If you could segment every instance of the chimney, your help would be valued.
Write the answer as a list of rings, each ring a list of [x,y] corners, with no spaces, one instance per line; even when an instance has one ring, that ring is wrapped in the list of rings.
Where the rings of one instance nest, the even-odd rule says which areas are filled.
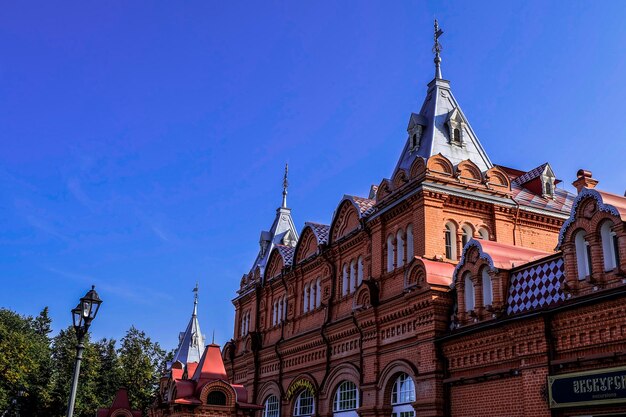
[[[582,169],[577,170],[577,179],[572,183],[579,193],[581,192],[583,188],[593,189],[598,183],[597,179],[592,178],[592,172]]]

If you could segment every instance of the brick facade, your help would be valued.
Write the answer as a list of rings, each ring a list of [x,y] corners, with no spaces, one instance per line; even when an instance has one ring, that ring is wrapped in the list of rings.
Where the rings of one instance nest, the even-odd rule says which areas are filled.
[[[546,379],[551,375],[623,365],[626,360],[625,298],[626,236],[620,212],[626,199],[582,187],[578,197],[554,186],[558,183],[548,163],[527,172],[491,164],[452,95],[447,80],[434,79],[420,115],[411,114],[405,148],[392,177],[373,187],[369,197],[345,196],[338,205],[330,225],[306,224],[295,247],[277,242],[263,264],[256,265],[243,278],[235,303],[235,336],[223,349],[223,360],[232,383],[245,385],[251,402],[267,406],[258,416],[391,416],[547,416],[576,415],[617,410],[615,405],[550,411]],[[600,225],[610,219],[618,247],[618,264],[605,272]],[[583,228],[591,259],[590,275],[578,280],[575,233]],[[463,144],[446,139],[451,125],[439,122],[452,116],[463,131]],[[275,398],[278,412],[267,404]],[[356,391],[341,391],[346,387],[356,387]]]

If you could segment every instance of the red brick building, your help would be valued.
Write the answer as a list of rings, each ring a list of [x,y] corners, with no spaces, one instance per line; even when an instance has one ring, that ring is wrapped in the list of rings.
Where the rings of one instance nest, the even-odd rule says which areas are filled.
[[[337,205],[330,225],[307,223],[298,234],[286,202],[286,180],[282,204],[269,231],[261,233],[259,253],[249,273],[244,275],[235,302],[235,337],[224,347],[223,358],[232,382],[245,385],[251,402],[263,404],[263,417],[352,416],[538,416],[603,415],[625,409],[626,365],[626,238],[626,198],[594,190],[596,183],[586,171],[580,171],[576,182],[578,196],[556,187],[559,182],[548,163],[528,171],[493,165],[451,91],[450,83],[441,77],[439,50],[436,40],[435,78],[429,83],[422,110],[410,115],[404,147],[390,179],[384,179],[366,196],[344,196]],[[580,370],[592,373],[571,376]]]
[[[168,363],[168,371],[160,380],[159,389],[154,403],[147,414],[151,417],[189,417],[193,416],[212,417],[218,416],[239,417],[253,416],[260,407],[256,405],[248,403],[248,393],[244,386],[231,383],[227,375],[219,346],[213,343],[205,346],[197,317],[197,285],[194,290],[196,294],[192,316],[185,331],[180,333],[178,346],[171,363]],[[119,414],[112,414],[111,417],[115,417]]]

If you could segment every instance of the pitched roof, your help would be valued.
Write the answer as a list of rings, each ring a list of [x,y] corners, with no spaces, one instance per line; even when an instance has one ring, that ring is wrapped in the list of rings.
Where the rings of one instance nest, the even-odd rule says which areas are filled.
[[[102,408],[98,409],[97,413],[97,417],[109,417],[113,415],[116,411],[121,410],[129,411],[135,417],[141,417],[142,413],[138,410],[133,410],[131,409],[128,397],[128,393],[126,388],[120,388],[117,392],[112,404],[110,408]]]
[[[372,199],[365,198],[357,196],[346,195],[344,198],[346,197],[352,200],[357,207],[359,211],[359,216],[364,217],[369,215],[374,212],[375,208],[376,200]]]
[[[513,183],[511,185],[512,196],[518,204],[525,207],[534,208],[569,214],[576,196],[573,194],[563,189],[554,188],[554,198],[548,198],[534,193],[517,184]]]
[[[413,162],[418,156],[427,159],[440,153],[455,165],[464,160],[468,159],[475,163],[483,173],[493,166],[489,158],[451,91],[449,81],[441,79],[434,79],[428,85],[427,94],[419,114],[411,114],[409,122],[409,130],[418,125],[422,126],[422,132],[417,149],[413,147],[411,142],[412,138],[408,137],[392,176],[392,179],[398,170],[403,169],[408,172]],[[450,140],[449,129],[446,124],[452,114],[462,120],[465,126],[463,133],[464,137],[462,146],[453,145]]]
[[[179,344],[172,360],[172,364],[178,361],[185,365],[192,362],[199,362],[204,350],[205,338],[201,332],[197,315],[197,293],[194,302],[194,306],[192,315],[188,324],[184,332],[181,332],[179,336]]]
[[[327,244],[330,230],[330,226],[322,224],[311,222],[305,222],[305,226],[307,226],[311,228],[317,240],[318,245],[321,244]]]
[[[532,180],[541,176],[548,165],[547,162],[519,176],[510,182],[520,185],[522,185]]]
[[[206,346],[204,353],[191,379],[199,383],[203,383],[218,380],[228,381],[228,380],[219,345],[215,344],[211,344]]]
[[[415,256],[424,266],[426,273],[426,281],[430,284],[447,286],[451,284],[452,279],[451,278],[455,268],[454,265],[446,262],[436,261],[424,258],[419,256]]]
[[[284,266],[288,266],[292,264],[293,258],[293,256],[295,252],[295,248],[290,246],[280,245],[276,245],[275,247],[278,251],[283,259],[283,262]]]

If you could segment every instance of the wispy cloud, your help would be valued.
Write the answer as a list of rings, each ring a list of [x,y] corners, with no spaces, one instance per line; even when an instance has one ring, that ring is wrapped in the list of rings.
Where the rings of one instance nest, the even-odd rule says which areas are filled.
[[[153,290],[143,287],[140,288],[123,284],[112,285],[110,279],[107,279],[107,282],[93,275],[81,274],[59,269],[54,267],[46,266],[45,269],[57,275],[87,285],[95,285],[98,289],[105,293],[109,293],[141,304],[151,304],[171,299],[171,295]],[[129,280],[120,280],[124,282]]]

